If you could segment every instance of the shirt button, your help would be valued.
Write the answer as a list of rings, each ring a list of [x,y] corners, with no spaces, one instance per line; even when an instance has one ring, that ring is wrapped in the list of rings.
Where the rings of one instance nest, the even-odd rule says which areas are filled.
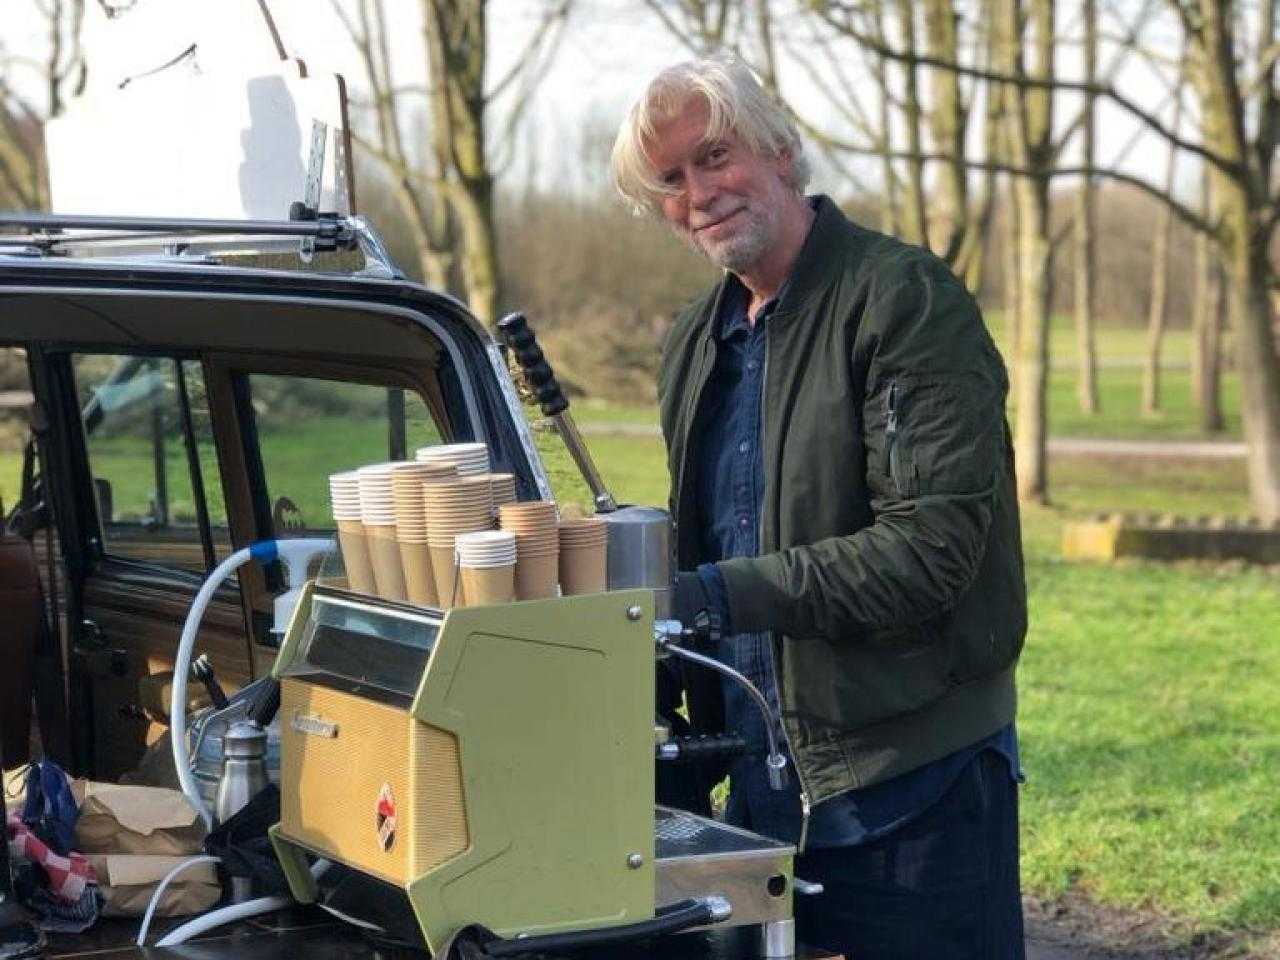
[[[754,372],[758,367],[757,362],[753,360],[747,363],[747,371]]]
[[[749,446],[748,442],[743,441],[739,443],[738,448],[739,452],[744,454],[748,452]]]
[[[739,522],[740,527],[746,527],[748,524],[748,518],[744,517],[740,517]]]

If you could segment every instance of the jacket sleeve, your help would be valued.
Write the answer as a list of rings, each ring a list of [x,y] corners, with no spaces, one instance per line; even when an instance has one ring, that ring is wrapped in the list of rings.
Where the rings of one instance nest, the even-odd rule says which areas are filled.
[[[941,264],[916,257],[869,293],[854,349],[854,363],[867,369],[858,419],[866,452],[866,484],[871,496],[872,524],[853,533],[752,558],[735,558],[718,564],[727,585],[732,622],[736,631],[777,630],[793,637],[821,635],[832,639],[922,624],[953,607],[976,577],[985,552],[998,488],[1009,468],[1004,419],[1007,376],[971,297]]]

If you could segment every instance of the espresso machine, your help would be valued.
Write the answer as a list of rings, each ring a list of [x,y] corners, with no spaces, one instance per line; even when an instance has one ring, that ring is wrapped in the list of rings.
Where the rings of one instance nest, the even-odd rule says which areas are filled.
[[[681,656],[744,684],[767,713],[767,701],[745,677],[688,647],[696,629],[666,618],[671,554],[667,512],[614,504],[568,415],[566,402],[523,317],[516,315],[499,324],[547,415],[553,419],[590,486],[598,514],[608,523],[608,589],[603,593],[442,610],[354,594],[338,576],[308,583],[290,621],[273,672],[281,687],[281,818],[270,834],[295,899],[317,903],[378,935],[423,944],[433,955],[446,956],[456,936],[477,930],[483,956],[543,953],[710,927],[753,926],[760,930],[760,955],[772,959],[794,955],[792,908],[794,847],[654,802],[654,763],[735,748],[733,738],[682,741],[654,722],[654,657]],[[774,741],[766,761],[773,785],[782,788],[787,762]]]

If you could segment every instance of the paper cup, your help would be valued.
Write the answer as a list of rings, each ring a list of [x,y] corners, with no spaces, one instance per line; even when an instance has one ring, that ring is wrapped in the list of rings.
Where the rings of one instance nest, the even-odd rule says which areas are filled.
[[[512,602],[515,598],[515,564],[511,563],[500,566],[486,567],[461,567],[461,573],[463,590],[466,606],[481,606]]]
[[[366,536],[378,596],[388,600],[403,602],[408,598],[395,525],[383,525],[365,526]]]
[[[349,588],[354,592],[366,594],[376,594],[376,585],[373,569],[363,525],[359,520],[337,520],[339,544]]]
[[[460,606],[464,605],[462,585],[456,578],[456,561],[454,545],[450,543],[447,547],[430,543],[429,548],[436,587],[438,606],[444,610],[455,605]],[[455,596],[455,584],[458,588]]]
[[[559,557],[557,553],[533,556],[520,555],[515,566],[514,580],[516,598],[520,600],[530,600],[552,598],[558,596],[559,576]]]
[[[565,545],[562,540],[559,558],[559,572],[561,589],[565,595],[577,595],[603,592],[607,587],[607,544],[578,547]]]
[[[438,606],[437,590],[430,548],[426,542],[407,542],[400,539],[399,548],[408,601],[416,605],[433,607]]]

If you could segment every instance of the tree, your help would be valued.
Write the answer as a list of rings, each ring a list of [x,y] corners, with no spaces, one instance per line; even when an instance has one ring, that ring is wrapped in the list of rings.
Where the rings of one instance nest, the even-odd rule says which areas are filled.
[[[423,275],[433,285],[459,289],[474,314],[486,323],[498,318],[499,276],[494,210],[494,144],[510,146],[515,129],[552,57],[569,10],[570,0],[551,0],[514,65],[494,84],[489,83],[487,0],[418,0],[425,87],[400,86],[391,58],[385,0],[330,0],[363,61],[375,133],[356,141],[386,167],[418,244]],[[496,126],[495,100],[510,94],[505,125]],[[426,136],[410,137],[403,130],[410,119],[420,123],[425,116]]]
[[[0,199],[21,209],[41,210],[49,207],[49,189],[44,151],[44,123],[62,112],[68,87],[75,93],[82,89],[87,76],[86,63],[80,43],[84,12],[84,0],[36,0],[35,5],[45,29],[48,45],[42,58],[0,49]],[[34,77],[43,97],[37,97],[19,92],[25,86],[15,80],[21,70]]]
[[[1009,136],[1012,163],[1022,171],[1013,184],[1019,224],[1018,260],[1019,312],[1014,320],[1018,329],[1016,417],[1014,442],[1019,498],[1024,501],[1047,501],[1047,403],[1049,326],[1052,304],[1052,270],[1053,244],[1050,221],[1049,186],[1057,151],[1053,138],[1055,47],[1055,5],[1053,0],[1003,0],[1002,28],[1011,48],[1009,59],[1012,74]],[[1030,32],[1030,41],[1022,41],[1024,25]]]
[[[1225,269],[1227,309],[1236,338],[1251,505],[1265,523],[1280,520],[1280,358],[1273,330],[1270,291],[1274,277],[1268,253],[1278,220],[1272,164],[1280,141],[1280,99],[1276,91],[1277,20],[1274,2],[1257,4],[1252,57],[1248,57],[1235,29],[1239,7],[1230,0],[1198,0],[1184,4],[1169,0],[1187,33],[1203,124],[1203,152],[1210,163],[1215,220],[1213,233]]]

